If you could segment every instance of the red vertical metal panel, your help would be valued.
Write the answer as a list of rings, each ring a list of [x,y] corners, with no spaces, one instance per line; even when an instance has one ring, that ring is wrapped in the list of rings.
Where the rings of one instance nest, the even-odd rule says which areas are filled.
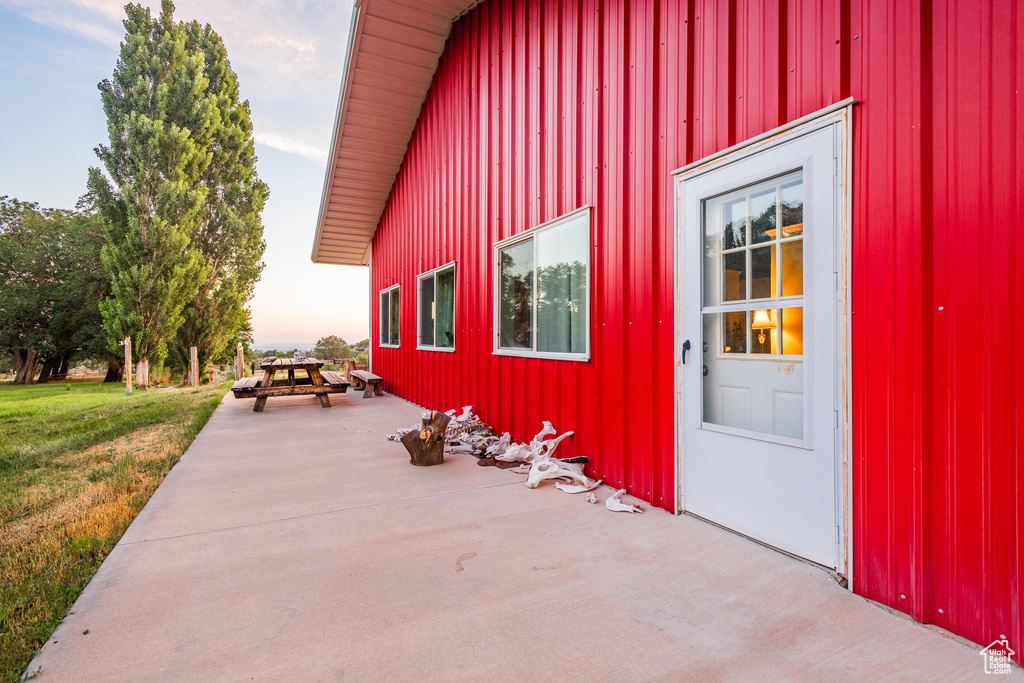
[[[1024,651],[1021,589],[1024,555],[1020,432],[1024,419],[1024,367],[1016,350],[1022,335],[1018,273],[1024,250],[1018,227],[1024,217],[1024,130],[1019,93],[1024,85],[1024,11],[1018,3],[908,0],[633,0],[488,0],[455,24],[373,242],[373,335],[375,367],[393,392],[424,406],[444,409],[472,403],[483,417],[520,440],[531,438],[543,418],[577,434],[562,449],[592,458],[590,473],[668,510],[675,497],[674,352],[675,243],[671,170],[849,96],[854,96],[852,229],[853,557],[856,592],[985,644],[1006,635],[1018,653]],[[590,363],[493,356],[494,243],[585,204],[593,206]],[[416,351],[416,275],[453,260],[457,261],[456,353]],[[402,348],[379,348],[379,289],[402,284]],[[609,414],[631,425],[628,440],[603,428]]]

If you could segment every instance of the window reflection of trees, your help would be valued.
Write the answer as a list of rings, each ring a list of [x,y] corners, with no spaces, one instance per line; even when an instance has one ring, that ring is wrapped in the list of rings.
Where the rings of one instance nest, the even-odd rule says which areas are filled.
[[[562,262],[538,269],[537,279],[538,283],[538,352],[586,353],[586,265],[578,260],[572,262]]]
[[[512,249],[501,251],[501,271],[502,275],[500,345],[507,348],[532,348],[532,337],[531,333],[532,321],[533,277],[532,267],[524,272],[512,273],[524,264],[516,263]],[[527,243],[531,249],[533,244]]]
[[[563,353],[586,353],[586,308],[587,304],[586,263],[576,260],[539,268],[536,272],[537,290],[537,350],[542,352]],[[514,273],[517,265],[512,255],[504,250],[501,254],[502,276],[501,309],[501,347],[532,348],[533,271]]]

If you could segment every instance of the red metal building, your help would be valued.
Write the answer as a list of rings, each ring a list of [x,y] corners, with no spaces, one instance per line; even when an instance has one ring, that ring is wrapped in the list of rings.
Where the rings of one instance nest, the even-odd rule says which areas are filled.
[[[484,419],[525,441],[547,420],[576,434],[559,453],[591,456],[588,473],[666,510],[695,513],[832,568],[860,594],[984,644],[1004,636],[1019,654],[1024,644],[1024,466],[1019,445],[1024,405],[1024,366],[1015,350],[1024,338],[1016,279],[1024,248],[1019,226],[1024,217],[1024,6],[1015,1],[944,2],[873,0],[557,0],[414,3],[396,0],[358,1],[313,261],[371,266],[373,366],[391,392],[423,406],[442,409],[471,404]],[[584,305],[570,318],[548,318],[540,263],[569,248],[555,238],[578,218],[585,260]],[[792,385],[772,384],[766,410],[745,378],[755,367],[798,374]],[[810,501],[773,520],[773,501]],[[526,272],[534,279],[525,299],[510,293]],[[835,522],[835,553],[815,554]],[[818,474],[796,469],[819,456],[829,466]]]

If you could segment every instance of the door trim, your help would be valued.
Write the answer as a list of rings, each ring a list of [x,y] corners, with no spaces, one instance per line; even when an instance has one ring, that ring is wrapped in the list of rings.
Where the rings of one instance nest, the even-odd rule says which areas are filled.
[[[675,393],[675,491],[674,514],[684,513],[683,459],[686,455],[682,448],[683,406],[681,347],[683,342],[682,318],[683,310],[681,275],[684,233],[681,186],[685,182],[827,127],[835,126],[834,175],[836,184],[834,269],[837,273],[834,328],[836,341],[835,356],[835,402],[839,427],[835,433],[836,519],[840,521],[841,538],[837,573],[846,579],[846,588],[853,590],[854,571],[852,513],[853,498],[852,447],[851,329],[850,310],[851,276],[851,214],[852,194],[851,151],[853,98],[848,98],[830,106],[680,168],[672,172],[675,244],[674,369]]]

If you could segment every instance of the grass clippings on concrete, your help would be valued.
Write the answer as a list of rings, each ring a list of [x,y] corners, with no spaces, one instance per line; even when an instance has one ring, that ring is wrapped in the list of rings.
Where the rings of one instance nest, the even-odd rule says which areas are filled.
[[[123,385],[93,384],[25,386],[0,385],[0,577],[0,682],[18,681],[35,652],[42,646],[137,514],[207,421],[228,388],[228,383],[191,390],[137,392],[125,397]]]

